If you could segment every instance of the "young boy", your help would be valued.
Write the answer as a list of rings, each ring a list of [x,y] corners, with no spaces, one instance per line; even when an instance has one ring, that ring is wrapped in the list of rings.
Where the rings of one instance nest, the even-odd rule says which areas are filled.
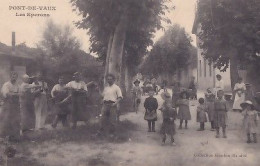
[[[211,124],[211,131],[214,131],[215,130],[214,121],[214,104],[215,96],[213,92],[212,92],[210,88],[208,88],[206,93],[205,94],[205,98],[206,104],[208,108],[207,113],[208,115],[208,119]]]
[[[253,142],[256,143],[257,143],[257,138],[256,134],[257,132],[257,128],[258,114],[254,107],[253,103],[250,101],[248,100],[242,103],[241,102],[241,106],[243,110],[242,114],[244,117],[243,122],[245,129],[247,133],[247,143],[251,143],[251,133],[253,136]]]
[[[219,90],[217,93],[217,98],[214,103],[214,121],[216,129],[216,138],[219,138],[219,131],[220,127],[222,128],[223,136],[223,138],[227,138],[226,134],[227,118],[228,118],[227,116],[228,108],[227,103],[223,97],[224,96],[224,92],[223,90]]]
[[[167,134],[170,135],[171,139],[171,143],[173,146],[177,144],[174,143],[174,137],[173,137],[175,133],[175,125],[174,121],[176,118],[177,114],[175,110],[172,106],[171,95],[167,92],[165,92],[161,94],[161,96],[164,101],[161,108],[159,109],[162,111],[163,121],[161,130],[162,134],[162,144],[165,144]]]
[[[205,130],[205,122],[207,122],[206,111],[207,113],[208,108],[206,104],[204,104],[204,99],[202,98],[199,99],[199,104],[197,108],[197,122],[201,123],[200,124],[200,129],[199,127],[198,131],[202,131]]]
[[[145,112],[144,119],[148,121],[148,132],[155,132],[155,122],[157,119],[157,114],[156,110],[158,109],[158,104],[157,99],[153,97],[154,93],[154,90],[151,86],[148,90],[149,97],[145,99],[144,106],[146,110]]]

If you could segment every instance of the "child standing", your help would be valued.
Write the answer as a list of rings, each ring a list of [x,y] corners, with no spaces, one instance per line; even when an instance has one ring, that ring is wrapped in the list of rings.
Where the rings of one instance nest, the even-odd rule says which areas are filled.
[[[167,134],[170,135],[171,139],[171,144],[174,145],[175,145],[174,141],[174,137],[173,137],[175,133],[175,125],[174,121],[176,118],[176,112],[174,108],[172,106],[171,95],[167,92],[165,92],[161,94],[161,96],[164,101],[161,108],[159,109],[162,111],[163,121],[161,130],[162,134],[162,143],[164,144],[166,140],[166,136]]]
[[[206,111],[207,113],[208,108],[206,104],[204,104],[204,99],[202,98],[199,99],[199,104],[197,108],[197,122],[201,123],[200,124],[200,129],[199,127],[198,131],[202,131],[205,130],[205,122],[207,122]]]
[[[144,106],[146,110],[145,113],[144,119],[148,121],[148,132],[155,132],[155,122],[157,119],[157,113],[156,111],[158,107],[158,104],[157,99],[153,97],[154,93],[154,91],[152,87],[148,89],[148,91],[149,97],[145,99]]]
[[[217,93],[217,98],[214,103],[214,121],[216,129],[216,138],[219,138],[219,131],[220,127],[222,128],[223,136],[223,138],[227,138],[226,134],[227,118],[228,118],[227,116],[228,108],[227,103],[223,97],[224,96],[224,92],[223,90],[219,90]]]
[[[251,133],[253,136],[253,142],[256,143],[257,143],[257,139],[256,135],[257,129],[258,113],[257,112],[254,108],[254,106],[252,102],[248,100],[242,103],[241,102],[241,106],[243,110],[242,114],[244,117],[243,122],[245,129],[247,133],[247,143],[251,143]]]
[[[211,124],[211,131],[214,131],[215,127],[214,122],[214,104],[215,96],[213,92],[212,92],[210,88],[208,88],[206,93],[205,94],[206,104],[208,107],[207,113],[208,115],[208,119]]]
[[[179,129],[182,129],[182,124],[184,119],[185,121],[185,129],[189,128],[188,127],[187,124],[188,126],[188,120],[191,120],[191,115],[189,107],[189,102],[188,98],[189,100],[188,93],[185,91],[184,91],[180,93],[180,98],[177,103],[177,107],[179,107],[177,118],[181,120],[180,121]]]

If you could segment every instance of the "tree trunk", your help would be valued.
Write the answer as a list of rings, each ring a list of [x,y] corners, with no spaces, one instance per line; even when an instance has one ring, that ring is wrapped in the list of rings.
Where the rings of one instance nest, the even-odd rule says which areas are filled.
[[[108,74],[109,66],[109,62],[111,50],[111,48],[113,40],[113,33],[111,32],[108,44],[107,52],[106,57],[105,70],[104,74],[105,72],[104,77],[104,86],[106,83],[106,75]]]
[[[125,76],[126,64],[126,53],[123,53],[122,58],[122,63],[121,72],[120,81],[119,79],[121,89],[124,96],[126,95],[126,89],[125,80],[126,74]]]
[[[124,46],[126,30],[126,16],[124,13],[121,17],[119,22],[115,29],[114,35],[113,38],[109,60],[109,65],[108,69],[109,73],[114,74],[116,78],[115,84],[120,85],[120,81],[122,64],[122,58]]]
[[[231,83],[231,87],[232,91],[234,89],[234,85],[235,85],[239,76],[238,71],[238,62],[237,55],[237,51],[233,50],[231,53],[230,60],[230,73]]]
[[[126,66],[125,69],[125,80],[126,92],[129,92],[130,91],[132,87],[131,86],[132,84],[132,80],[130,79],[128,66]]]

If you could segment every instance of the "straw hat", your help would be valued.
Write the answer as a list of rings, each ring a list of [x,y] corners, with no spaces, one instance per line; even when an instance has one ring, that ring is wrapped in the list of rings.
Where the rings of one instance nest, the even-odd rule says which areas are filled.
[[[167,100],[171,99],[171,96],[169,92],[165,92],[161,93],[161,96],[163,100]]]
[[[245,101],[239,105],[243,108],[244,108],[248,105],[250,105],[253,110],[254,108],[254,106],[252,102],[248,100]]]

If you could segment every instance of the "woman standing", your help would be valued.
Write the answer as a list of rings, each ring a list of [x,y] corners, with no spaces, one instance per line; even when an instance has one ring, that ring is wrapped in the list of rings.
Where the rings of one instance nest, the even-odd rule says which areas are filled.
[[[40,75],[36,77],[35,76],[35,80],[33,84],[31,85],[36,85],[40,86],[33,91],[35,94],[34,104],[36,120],[35,125],[35,130],[44,129],[45,122],[47,115],[47,92],[48,88],[47,83],[43,81],[41,76]]]
[[[235,84],[234,88],[235,100],[234,98],[233,110],[236,111],[236,110],[241,111],[242,109],[240,105],[240,104],[244,102],[245,100],[246,85],[242,82],[242,78],[240,76],[238,79],[238,83]]]
[[[60,76],[58,81],[59,83],[54,86],[51,92],[51,95],[54,100],[55,104],[55,114],[56,112],[55,118],[52,124],[52,127],[55,129],[59,121],[61,121],[63,126],[68,128],[69,124],[67,120],[67,115],[68,115],[70,111],[69,109],[69,105],[70,97],[69,92],[66,87],[63,76]]]
[[[6,82],[2,87],[2,90],[1,90],[4,102],[2,108],[2,112],[0,112],[0,136],[3,137],[9,136],[10,141],[14,141],[18,139],[19,139],[20,125],[20,120],[19,101],[19,88],[17,82],[18,74],[15,72],[11,72],[10,77],[10,81]]]
[[[40,87],[30,84],[29,83],[29,76],[27,75],[23,75],[23,82],[20,87],[20,99],[19,97],[20,103],[21,121],[21,128],[22,134],[27,131],[34,128],[35,122],[34,106],[33,103],[32,88]]]
[[[72,128],[75,129],[77,125],[77,121],[87,121],[89,117],[88,114],[88,112],[86,110],[86,100],[87,90],[87,86],[85,82],[81,80],[81,73],[77,72],[73,74],[74,80],[75,81],[72,81],[67,84],[66,83],[66,87],[70,89],[72,96],[72,107],[73,109],[71,114],[72,116],[72,121],[73,125]]]

